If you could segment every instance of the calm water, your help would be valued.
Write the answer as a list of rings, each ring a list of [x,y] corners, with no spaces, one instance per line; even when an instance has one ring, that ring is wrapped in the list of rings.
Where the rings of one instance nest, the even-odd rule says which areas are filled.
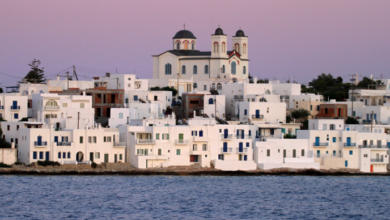
[[[34,176],[0,176],[0,219],[53,219],[57,218],[82,219],[196,219],[204,218],[221,219],[287,219],[326,219],[330,218],[347,219],[390,219],[389,197],[390,193],[390,177],[328,177],[280,176],[242,177],[216,177],[212,176],[190,177],[161,176]]]

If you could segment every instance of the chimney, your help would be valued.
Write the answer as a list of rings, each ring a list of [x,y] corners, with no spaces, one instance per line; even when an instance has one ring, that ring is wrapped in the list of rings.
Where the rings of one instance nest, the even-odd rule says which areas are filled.
[[[84,90],[83,92],[83,96],[86,96],[86,92]]]
[[[61,80],[60,79],[60,76],[58,74],[57,76],[57,81]]]
[[[253,77],[253,81],[255,85],[257,82],[257,77]]]

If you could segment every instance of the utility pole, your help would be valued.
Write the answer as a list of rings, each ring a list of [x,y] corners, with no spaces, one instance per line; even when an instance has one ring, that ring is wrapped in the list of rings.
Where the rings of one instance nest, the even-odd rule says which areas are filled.
[[[69,91],[69,71],[65,72],[67,73],[67,88]]]
[[[80,116],[80,112],[78,112],[78,124],[77,128],[79,129],[79,124]]]
[[[355,115],[354,116],[354,111],[353,106],[354,98],[353,94],[354,96],[354,92],[355,86],[354,88],[354,83],[351,83],[352,91],[351,97],[352,103],[352,112],[351,112],[353,119]],[[352,82],[353,82],[357,79],[355,79],[356,74],[352,74],[351,77],[353,77],[349,80]]]
[[[76,71],[75,65],[73,65],[73,75],[77,80],[78,82],[78,77]]]

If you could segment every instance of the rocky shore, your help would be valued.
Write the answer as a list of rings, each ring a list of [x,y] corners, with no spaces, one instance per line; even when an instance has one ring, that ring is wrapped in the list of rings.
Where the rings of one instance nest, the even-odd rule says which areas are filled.
[[[289,169],[287,168],[283,169],[263,170],[259,169],[252,171],[224,171],[211,168],[204,168],[197,166],[193,166],[161,168],[138,169],[133,167],[129,164],[100,164],[97,168],[93,168],[89,165],[77,165],[45,166],[30,165],[32,166],[17,165],[13,165],[12,168],[0,168],[0,175],[168,175],[191,176],[209,175],[212,176],[250,176],[273,175],[283,175],[322,176],[359,176],[363,175],[370,176],[390,176],[390,172],[382,173],[363,173],[353,169],[323,170],[301,169]]]

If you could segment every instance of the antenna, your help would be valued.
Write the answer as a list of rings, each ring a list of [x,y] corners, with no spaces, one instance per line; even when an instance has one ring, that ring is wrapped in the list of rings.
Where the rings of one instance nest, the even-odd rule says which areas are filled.
[[[76,71],[75,65],[73,65],[73,75],[77,80],[78,82],[78,77]]]

